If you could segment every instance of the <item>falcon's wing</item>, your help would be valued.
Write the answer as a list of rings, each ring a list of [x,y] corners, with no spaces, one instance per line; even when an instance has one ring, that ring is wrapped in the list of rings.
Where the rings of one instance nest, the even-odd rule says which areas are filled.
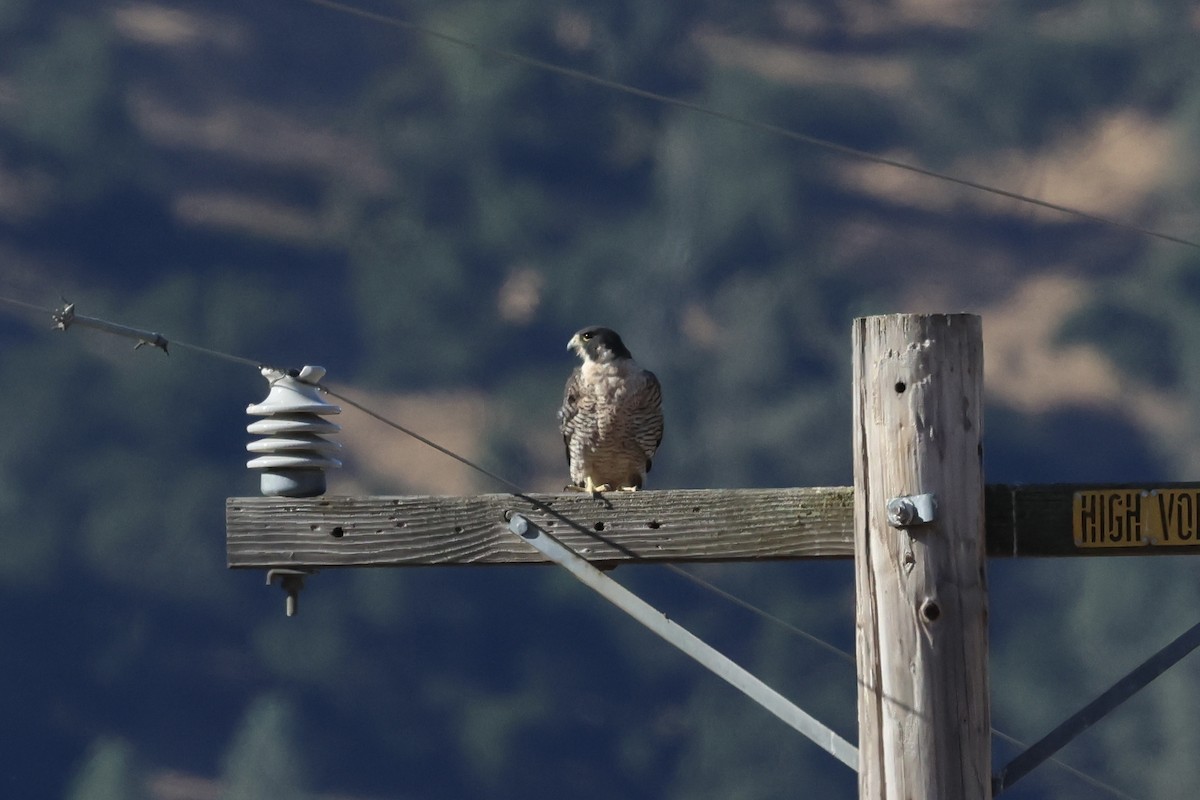
[[[565,386],[563,401],[558,413],[560,428],[566,448],[567,461],[570,463],[570,440],[574,432],[575,422],[579,410],[578,404],[581,391],[582,371],[580,367],[575,367]]]
[[[652,466],[652,457],[661,443],[664,427],[661,406],[662,399],[660,383],[654,373],[644,370],[645,384],[639,392],[639,407],[636,413],[638,420],[637,441],[646,455],[646,471],[649,472]]]

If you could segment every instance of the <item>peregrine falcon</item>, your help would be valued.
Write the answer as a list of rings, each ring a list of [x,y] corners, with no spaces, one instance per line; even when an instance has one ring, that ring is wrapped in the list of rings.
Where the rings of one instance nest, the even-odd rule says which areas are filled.
[[[567,348],[575,351],[583,363],[574,370],[566,384],[563,403],[558,416],[566,448],[571,484],[566,488],[595,494],[613,489],[632,491],[641,488],[645,475],[651,468],[651,460],[662,439],[663,427],[660,385],[655,375],[637,364],[617,333],[607,328],[594,326],[580,330],[569,341]]]

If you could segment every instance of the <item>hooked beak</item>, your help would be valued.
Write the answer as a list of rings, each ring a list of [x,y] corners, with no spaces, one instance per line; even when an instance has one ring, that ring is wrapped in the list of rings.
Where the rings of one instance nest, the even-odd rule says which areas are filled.
[[[568,342],[567,349],[580,352],[583,346],[583,342],[579,335],[575,334]]]

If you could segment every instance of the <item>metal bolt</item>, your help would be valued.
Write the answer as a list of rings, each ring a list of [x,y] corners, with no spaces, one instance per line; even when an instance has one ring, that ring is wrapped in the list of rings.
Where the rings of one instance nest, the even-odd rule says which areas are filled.
[[[511,532],[523,537],[526,537],[529,531],[529,524],[526,518],[519,514],[514,513],[509,517],[508,526]]]
[[[887,502],[887,516],[888,522],[892,527],[901,528],[909,525],[917,518],[917,510],[915,504],[907,498],[893,498]]]
[[[932,492],[908,496],[900,496],[889,499],[886,506],[888,524],[896,528],[903,528],[933,522],[936,515],[936,498]]]

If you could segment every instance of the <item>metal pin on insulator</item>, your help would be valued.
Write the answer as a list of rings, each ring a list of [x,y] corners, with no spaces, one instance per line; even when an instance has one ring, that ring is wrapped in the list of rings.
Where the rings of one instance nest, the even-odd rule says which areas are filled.
[[[341,413],[340,407],[326,402],[319,395],[317,386],[326,372],[323,367],[306,366],[297,374],[271,368],[260,370],[271,386],[267,399],[247,407],[247,414],[265,417],[248,425],[247,432],[265,437],[249,442],[246,450],[259,455],[247,462],[247,468],[261,470],[260,491],[266,496],[309,497],[322,495],[326,489],[326,469],[341,467],[341,462],[332,456],[341,445],[325,439],[324,435],[336,433],[341,427],[321,417]]]

